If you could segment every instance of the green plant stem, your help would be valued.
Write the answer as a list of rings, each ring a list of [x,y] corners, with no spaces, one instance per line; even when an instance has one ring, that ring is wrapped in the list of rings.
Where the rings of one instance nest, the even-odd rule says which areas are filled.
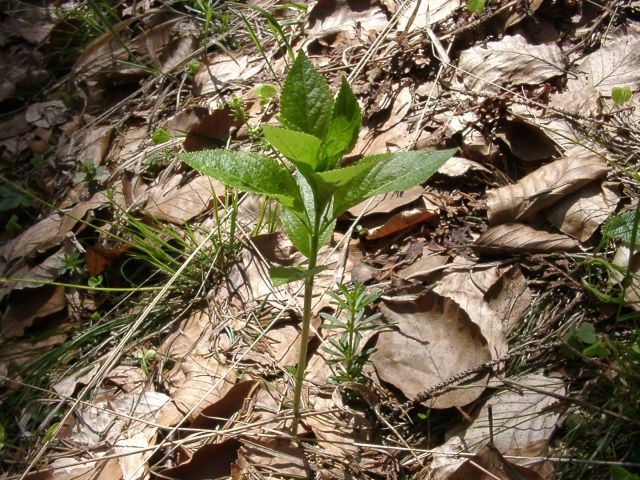
[[[60,286],[62,287],[93,291],[114,292],[131,292],[154,291],[159,291],[162,287],[142,287],[122,288],[100,287],[94,287],[87,285],[65,283],[61,282],[40,280],[23,278],[0,277],[0,283],[28,283],[38,285]]]
[[[312,299],[315,275],[309,275],[305,280],[304,296],[303,317],[300,348],[295,380],[293,414],[292,433],[293,437],[297,438],[297,433],[300,417],[300,407],[302,392],[302,388],[305,374],[312,307]],[[312,270],[316,267],[318,248],[318,235],[313,235],[311,249],[309,257],[308,271]]]
[[[639,231],[640,223],[640,201],[636,206],[636,208],[629,247],[629,258],[626,271],[622,283],[623,290],[622,292],[621,301],[618,306],[616,317],[616,321],[619,320],[622,312],[622,308],[625,303],[628,288],[632,280],[633,270],[633,265],[636,248],[636,243]]]

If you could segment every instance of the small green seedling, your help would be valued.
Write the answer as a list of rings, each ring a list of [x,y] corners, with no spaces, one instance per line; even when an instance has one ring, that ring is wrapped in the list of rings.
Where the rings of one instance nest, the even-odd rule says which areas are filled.
[[[486,0],[469,0],[467,4],[467,9],[473,13],[479,14],[483,12],[485,10],[486,4]]]
[[[66,275],[73,276],[78,275],[84,272],[85,265],[84,259],[81,253],[75,250],[65,253],[62,257],[62,266],[61,273]]]
[[[73,179],[77,183],[86,182],[91,187],[95,187],[109,178],[109,172],[104,166],[96,166],[90,158],[81,163],[79,170]]]
[[[141,370],[142,370],[148,378],[151,370],[150,367],[157,355],[157,352],[153,349],[140,349],[135,352],[134,357],[139,361]]]
[[[166,130],[161,128],[157,128],[153,133],[151,138],[153,143],[157,145],[168,142],[172,137],[170,133]]]
[[[275,96],[277,92],[277,87],[272,84],[264,83],[266,84],[261,84],[256,87],[254,91],[259,100],[261,106],[265,106],[271,99],[271,98]]]
[[[281,91],[279,120],[283,127],[265,125],[263,129],[265,138],[286,160],[280,160],[263,154],[220,150],[210,150],[183,154],[180,158],[195,169],[228,185],[247,192],[261,194],[274,199],[281,204],[281,220],[283,229],[294,245],[308,260],[306,266],[274,267],[269,272],[275,287],[292,281],[304,280],[304,299],[301,341],[294,393],[292,434],[296,437],[300,414],[300,401],[305,370],[310,325],[314,276],[327,267],[317,265],[318,251],[330,240],[338,217],[348,209],[374,195],[408,189],[424,182],[454,154],[456,150],[424,152],[420,151],[386,153],[366,157],[347,166],[340,165],[342,158],[354,148],[361,126],[361,110],[347,80],[343,78],[335,99],[325,80],[313,66],[303,52],[299,52],[288,73]]]
[[[328,322],[322,326],[328,330],[333,330],[340,333],[339,338],[328,338],[329,345],[323,349],[331,358],[326,362],[330,365],[335,365],[339,371],[330,379],[337,383],[351,382],[364,383],[365,377],[363,372],[364,366],[370,363],[369,358],[376,350],[375,348],[363,349],[363,334],[367,332],[375,332],[386,326],[378,321],[382,313],[377,313],[367,316],[365,310],[379,298],[380,292],[367,293],[366,288],[360,284],[355,284],[352,289],[348,289],[346,285],[338,285],[341,294],[328,292],[341,315],[332,315],[325,313],[321,313],[322,318]]]
[[[632,96],[632,90],[630,86],[618,86],[612,88],[611,95],[612,100],[618,105],[621,106],[630,100]]]

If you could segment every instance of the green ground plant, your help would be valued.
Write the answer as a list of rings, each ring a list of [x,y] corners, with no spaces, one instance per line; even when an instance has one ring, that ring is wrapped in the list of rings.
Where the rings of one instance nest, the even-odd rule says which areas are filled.
[[[344,284],[338,285],[339,293],[329,292],[337,309],[336,315],[321,313],[322,318],[328,322],[322,326],[326,329],[340,332],[339,338],[328,338],[330,346],[324,347],[324,351],[332,357],[326,363],[337,366],[338,372],[330,378],[337,383],[349,382],[362,383],[366,381],[363,371],[364,366],[369,364],[369,356],[375,352],[375,348],[363,349],[363,334],[367,332],[375,332],[386,326],[378,321],[381,316],[380,312],[367,316],[367,308],[375,302],[380,296],[380,292],[367,293],[366,288],[360,284],[356,284],[350,289]],[[341,319],[342,311],[345,318]]]
[[[260,194],[273,198],[280,204],[282,227],[294,246],[308,259],[307,266],[274,267],[269,270],[272,282],[276,287],[295,280],[304,280],[304,299],[301,341],[294,389],[292,434],[296,437],[300,416],[300,401],[307,356],[314,276],[326,267],[317,264],[318,252],[330,240],[338,217],[351,207],[374,195],[407,189],[424,182],[454,154],[455,150],[398,152],[369,156],[347,166],[341,164],[342,157],[353,150],[361,127],[361,113],[359,105],[348,82],[343,78],[335,99],[327,83],[303,52],[299,52],[286,77],[280,99],[280,127],[265,125],[263,129],[265,138],[281,155],[280,159],[258,153],[211,150],[182,154],[181,159],[197,170],[243,191]]]

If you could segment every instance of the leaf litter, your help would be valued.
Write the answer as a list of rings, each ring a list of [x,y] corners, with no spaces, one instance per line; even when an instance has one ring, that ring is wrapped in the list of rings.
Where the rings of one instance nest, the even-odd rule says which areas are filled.
[[[614,29],[571,30],[570,36],[553,35],[557,19],[574,20],[540,2],[531,2],[529,10],[502,1],[480,14],[471,14],[458,2],[411,2],[402,5],[387,1],[359,6],[351,2],[317,2],[306,17],[291,7],[273,13],[277,19],[306,27],[295,48],[306,48],[313,62],[324,68],[331,83],[350,73],[366,118],[356,155],[411,149],[417,146],[461,147],[461,152],[444,165],[429,186],[352,207],[326,251],[329,266],[317,285],[315,312],[332,308],[324,292],[339,282],[360,277],[385,294],[379,308],[388,327],[365,340],[377,349],[366,371],[370,379],[354,409],[332,383],[321,346],[328,338],[316,315],[304,396],[309,415],[303,426],[315,445],[298,446],[285,437],[291,376],[302,300],[296,283],[273,289],[266,275],[266,265],[297,265],[300,254],[279,235],[261,230],[261,218],[279,215],[267,205],[240,206],[237,221],[242,248],[237,263],[198,299],[208,307],[174,319],[154,337],[159,355],[151,377],[141,366],[115,365],[88,401],[74,408],[76,419],[61,428],[52,442],[73,442],[87,450],[57,460],[44,456],[45,478],[95,473],[93,466],[67,460],[107,457],[100,478],[148,478],[150,471],[173,478],[293,476],[384,478],[385,472],[409,472],[417,478],[471,478],[478,465],[501,478],[549,478],[550,464],[513,461],[509,456],[546,456],[559,420],[558,402],[566,394],[565,379],[533,371],[519,376],[505,374],[529,307],[542,294],[531,261],[593,249],[601,225],[634,191],[613,174],[609,160],[620,158],[599,143],[594,125],[608,114],[623,119],[624,108],[610,106],[611,88],[627,84],[636,96],[639,83],[637,22],[627,17]],[[228,214],[226,191],[207,178],[186,176],[162,151],[228,145],[248,151],[253,128],[271,122],[275,109],[249,92],[259,83],[280,83],[269,71],[286,72],[280,47],[253,18],[272,67],[247,39],[239,51],[213,47],[197,58],[202,32],[192,18],[176,11],[160,12],[141,6],[100,35],[66,61],[76,82],[65,95],[32,101],[25,92],[25,75],[13,68],[2,84],[1,102],[25,101],[23,112],[2,117],[0,157],[11,181],[24,181],[15,167],[45,160],[26,185],[53,206],[14,207],[20,226],[16,235],[4,234],[0,252],[4,277],[23,281],[3,284],[2,341],[23,338],[24,352],[63,341],[73,319],[89,323],[90,310],[73,314],[71,299],[70,287],[26,284],[62,280],[60,264],[75,241],[91,252],[98,248],[86,222],[104,219],[109,196],[134,213],[178,226]],[[418,413],[458,425],[429,441],[435,451],[475,454],[446,465],[436,453],[428,466],[407,454],[401,467],[396,454],[379,455],[372,443],[409,445],[412,429],[402,422],[376,438],[375,428],[389,428],[386,411],[427,392]],[[5,36],[24,57],[38,83],[38,46],[54,45],[65,24],[35,9],[28,28],[5,16]],[[51,384],[53,399],[71,396],[94,379],[90,367]],[[14,358],[19,344],[0,344],[0,373],[20,379],[29,358]],[[86,159],[113,172],[102,184],[74,184],[73,175]],[[193,437],[187,426],[214,433],[215,444],[192,442],[178,450],[164,439],[166,433]],[[246,120],[239,120],[229,106],[231,97],[248,98]],[[171,139],[162,149],[151,140],[156,127],[166,128]],[[93,277],[114,275],[121,260],[91,272]],[[626,268],[631,254],[621,246],[612,262]],[[173,451],[149,467],[152,448]],[[638,300],[635,277],[626,291],[629,303]],[[162,91],[151,69],[160,71],[171,87]],[[37,330],[51,336],[42,342],[28,336]],[[359,235],[348,230],[354,219],[363,229]],[[587,47],[585,32],[600,40]],[[96,365],[110,357],[103,349]]]

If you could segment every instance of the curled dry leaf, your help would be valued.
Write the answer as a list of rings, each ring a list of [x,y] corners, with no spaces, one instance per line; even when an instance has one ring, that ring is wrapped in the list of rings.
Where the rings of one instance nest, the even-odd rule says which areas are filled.
[[[8,263],[23,257],[32,257],[45,252],[49,249],[62,243],[67,233],[76,226],[78,220],[83,218],[91,210],[97,208],[107,202],[104,193],[97,193],[90,200],[78,204],[67,210],[63,214],[55,213],[41,220],[10,241],[0,247],[0,258]]]
[[[247,380],[234,385],[221,399],[206,407],[196,416],[191,425],[191,428],[198,429],[206,429],[213,430],[222,422],[228,419],[242,408],[244,404],[254,393],[259,384],[258,380]]]
[[[500,91],[499,85],[518,85],[522,84],[537,85],[555,76],[563,75],[565,71],[565,62],[559,47],[551,44],[541,45],[533,45],[528,43],[525,38],[519,35],[505,36],[501,41],[491,42],[463,51],[460,56],[459,65],[464,84],[469,88],[477,92],[486,92],[496,93]]]
[[[238,451],[242,445],[240,441],[234,438],[230,438],[220,443],[212,444],[205,444],[195,451],[191,459],[175,467],[161,470],[158,473],[161,478],[168,478],[176,480],[214,480],[227,479],[231,476],[232,470],[232,465],[238,458]]]
[[[593,183],[583,188],[571,195],[554,204],[547,215],[547,219],[562,232],[582,242],[587,241],[607,218],[615,211],[620,199],[620,195],[616,186],[610,183]]]
[[[526,122],[515,120],[508,120],[501,123],[496,136],[500,139],[505,142],[513,154],[520,159],[526,162],[532,162],[549,159],[559,153],[557,147],[551,138],[539,127]]]
[[[186,131],[187,135],[184,141],[184,147],[187,152],[193,152],[213,148],[219,148],[224,146],[231,133],[242,125],[242,121],[239,121],[228,106],[224,106],[215,110],[210,113],[205,109],[198,107],[191,110],[185,121],[189,127]]]
[[[518,321],[522,315],[530,306],[533,298],[532,293],[528,287],[528,283],[518,266],[513,266],[504,272],[493,286],[491,286],[485,296],[485,298],[488,303],[502,321],[503,329],[507,336],[514,328],[518,326]]]
[[[516,223],[508,223],[490,228],[475,241],[474,249],[483,254],[531,253],[570,252],[574,252],[580,249],[579,243],[571,237],[535,229],[527,225]]]
[[[4,339],[19,337],[23,335],[25,330],[30,327],[38,320],[61,311],[66,307],[66,299],[63,287],[53,286],[44,286],[36,290],[26,292],[21,298],[12,300],[6,309],[0,321],[0,330]]]
[[[158,351],[164,358],[183,359],[188,355],[201,356],[205,356],[210,353],[211,348],[213,329],[213,323],[208,313],[200,310],[193,310],[189,316],[181,322],[178,328],[165,339]]]
[[[426,281],[436,272],[440,271],[443,267],[450,259],[449,255],[445,255],[435,252],[430,252],[427,249],[421,258],[398,272],[399,277],[408,280],[419,280]]]
[[[438,173],[451,177],[457,177],[462,176],[471,171],[488,173],[491,171],[479,163],[465,158],[453,156],[443,166],[438,169]]]
[[[421,196],[424,191],[423,187],[419,186],[403,192],[396,192],[377,195],[347,210],[349,214],[355,217],[384,213],[390,213],[394,210],[408,205],[416,201]]]
[[[587,158],[563,158],[543,166],[523,178],[515,184],[487,191],[487,204],[489,221],[493,225],[509,222],[521,222],[532,217],[541,210],[553,204],[562,198],[594,180],[605,175],[608,171],[608,165],[597,156]]]
[[[378,337],[377,350],[371,358],[380,378],[401,390],[407,397],[411,398],[453,376],[492,359],[486,342],[479,329],[456,303],[449,299],[433,293],[428,293],[419,297],[416,301],[384,302],[381,308],[384,317],[396,325],[392,331],[381,332]],[[460,388],[451,390],[429,401],[429,408],[448,408],[454,406],[463,406],[477,399],[481,394],[486,383],[486,377]]]
[[[439,210],[432,211],[422,208],[416,208],[400,212],[394,215],[387,221],[381,225],[367,230],[364,237],[369,240],[378,239],[401,232],[421,223],[432,222],[438,218],[439,214]]]

